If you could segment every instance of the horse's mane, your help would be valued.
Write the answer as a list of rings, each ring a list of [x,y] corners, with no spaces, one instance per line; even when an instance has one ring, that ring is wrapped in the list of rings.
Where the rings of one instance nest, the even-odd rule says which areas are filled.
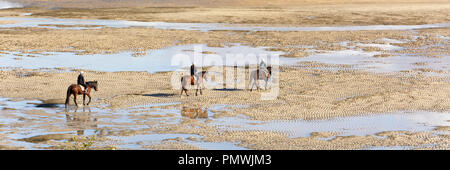
[[[87,81],[86,83],[87,85],[96,84],[99,82],[95,81]]]

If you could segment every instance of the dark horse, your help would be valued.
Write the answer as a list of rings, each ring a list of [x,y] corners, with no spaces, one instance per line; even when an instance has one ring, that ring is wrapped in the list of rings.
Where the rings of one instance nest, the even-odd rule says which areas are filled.
[[[73,84],[68,87],[67,92],[66,103],[65,101],[66,108],[69,104],[69,99],[72,94],[74,95],[74,102],[76,106],[78,106],[77,101],[77,95],[79,95],[83,94],[83,105],[85,105],[85,100],[86,94],[89,98],[89,100],[87,104],[88,105],[90,104],[91,100],[90,92],[92,88],[96,91],[97,91],[97,86],[98,82],[96,81],[88,81],[87,83],[86,81],[87,90],[86,88],[86,93],[84,93],[80,86],[80,85]]]
[[[207,82],[206,73],[207,75],[207,71],[201,71],[203,72],[199,72],[200,76],[197,77],[199,77],[196,81],[192,81],[190,75],[183,76],[181,79],[181,94],[182,96],[184,90],[187,96],[189,96],[187,92],[188,91],[187,87],[190,83],[193,87],[193,85],[197,85],[196,94],[197,97],[197,93],[200,89],[200,93],[202,96],[202,89],[204,85],[203,82],[203,80],[206,80]]]
[[[272,74],[272,67],[270,66],[266,68],[268,69],[258,69],[250,73],[250,82],[249,80],[250,91],[252,91],[254,85],[255,87],[255,84],[258,91],[259,89],[259,85],[258,80],[264,80],[265,82],[265,90],[267,90],[267,85],[268,81]]]

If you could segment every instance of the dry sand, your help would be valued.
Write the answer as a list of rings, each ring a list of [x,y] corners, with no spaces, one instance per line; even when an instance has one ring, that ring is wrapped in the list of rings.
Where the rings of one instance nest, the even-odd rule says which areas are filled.
[[[439,0],[417,1],[403,1],[399,0],[391,1],[360,0],[356,1],[341,0],[335,1],[304,1],[300,0],[296,1],[258,1],[254,0],[238,1],[204,1],[168,3],[161,2],[153,3],[146,3],[142,1],[136,2],[140,5],[133,5],[132,1],[125,4],[120,2],[96,3],[101,1],[77,1],[75,5],[66,2],[58,1],[48,1],[30,5],[34,8],[16,9],[10,9],[5,11],[17,12],[20,11],[29,13],[32,12],[34,16],[43,17],[76,18],[117,19],[124,20],[147,21],[186,22],[215,23],[229,23],[250,24],[271,25],[309,26],[354,25],[406,25],[449,22],[450,4],[448,1]],[[48,6],[59,6],[67,8],[46,9]],[[185,3],[192,4],[188,7],[181,5],[176,5]],[[114,6],[120,6],[123,8],[117,8]]]

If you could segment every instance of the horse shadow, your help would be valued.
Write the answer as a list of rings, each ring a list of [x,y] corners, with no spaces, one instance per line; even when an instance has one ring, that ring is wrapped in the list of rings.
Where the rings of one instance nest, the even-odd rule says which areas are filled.
[[[142,94],[142,96],[159,97],[171,97],[175,96],[175,94],[169,93],[155,93],[153,94]]]
[[[47,100],[41,100],[42,103],[38,103],[34,104],[36,106],[34,107],[43,108],[60,108],[64,106],[64,102],[60,100],[56,99],[49,99]]]
[[[215,91],[231,91],[229,92],[238,91],[243,91],[243,89],[233,89],[223,88],[221,89],[212,89]]]
[[[36,107],[45,108],[58,108],[62,107],[63,104],[51,103],[47,103],[43,104],[37,104]]]

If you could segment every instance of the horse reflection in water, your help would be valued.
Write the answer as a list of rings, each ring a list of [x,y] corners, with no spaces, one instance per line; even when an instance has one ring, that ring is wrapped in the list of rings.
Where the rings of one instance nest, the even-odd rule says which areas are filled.
[[[187,117],[194,119],[199,118],[208,118],[208,109],[206,108],[194,108],[186,107],[182,107],[181,114],[182,116]]]
[[[73,112],[73,113],[66,112],[66,122],[68,127],[75,129],[77,129],[77,135],[82,136],[84,135],[84,131],[86,130],[93,129],[97,132],[97,118],[91,116],[91,110],[89,107],[83,107],[82,112],[77,113],[78,109],[78,106]],[[86,113],[86,108],[87,108],[87,112]]]

